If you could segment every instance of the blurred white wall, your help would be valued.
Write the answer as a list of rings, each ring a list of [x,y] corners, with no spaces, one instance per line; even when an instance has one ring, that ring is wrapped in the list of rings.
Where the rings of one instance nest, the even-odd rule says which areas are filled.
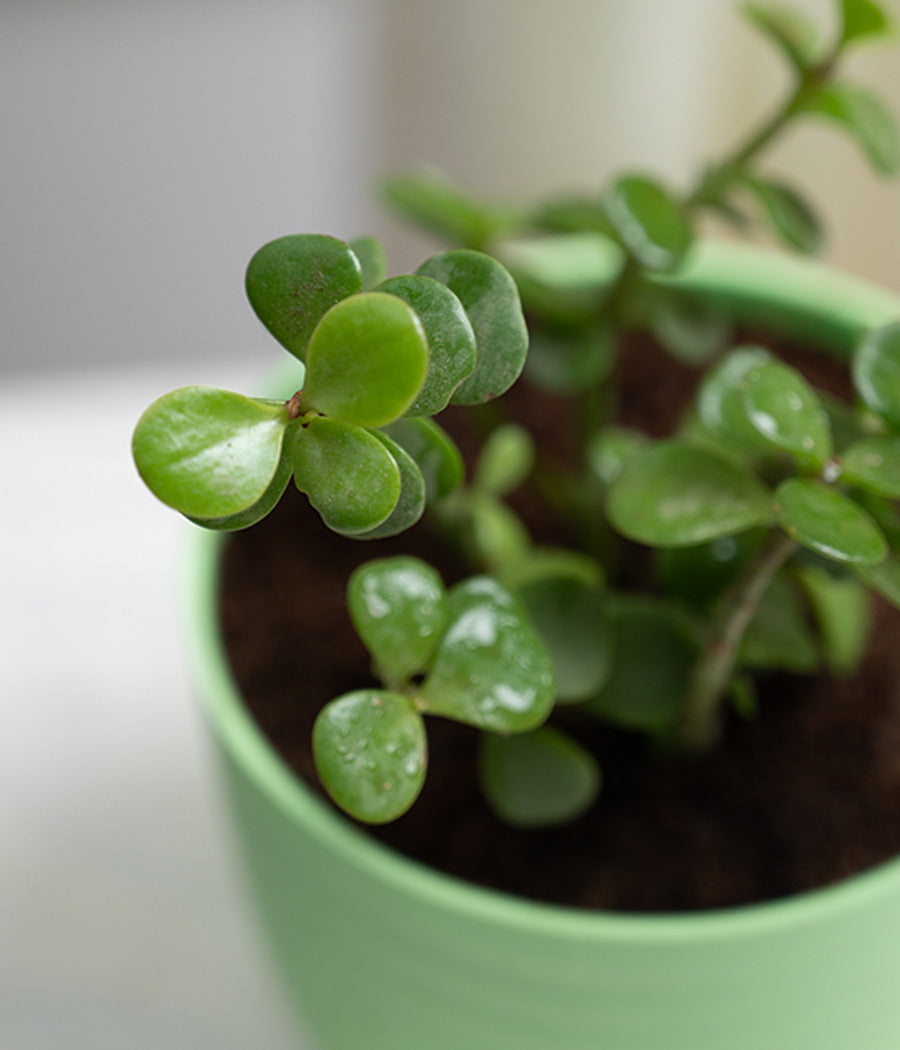
[[[416,159],[433,160],[486,194],[529,195],[560,187],[591,187],[622,166],[649,167],[683,183],[703,158],[716,156],[759,119],[786,84],[782,66],[729,0],[190,0],[173,3],[121,0],[5,0],[0,7],[0,139],[4,155],[0,223],[0,370],[237,355],[253,348],[263,367],[278,354],[242,300],[242,274],[252,250],[271,236],[304,228],[350,236],[367,229],[387,235],[397,269],[414,263],[421,244],[376,210],[372,189],[377,174]],[[833,261],[900,288],[900,184],[879,180],[836,133],[818,128],[796,134],[773,153],[770,167],[803,181],[830,220]],[[858,79],[878,86],[900,111],[900,50],[889,45],[863,51],[855,63]],[[833,17],[832,0],[794,0],[821,20]]]

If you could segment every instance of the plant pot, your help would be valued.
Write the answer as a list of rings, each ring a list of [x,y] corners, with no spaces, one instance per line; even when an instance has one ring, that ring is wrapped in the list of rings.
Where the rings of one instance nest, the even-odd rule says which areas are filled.
[[[195,537],[190,599],[195,670],[217,746],[238,839],[263,925],[288,995],[325,1050],[680,1050],[851,1050],[896,1050],[900,1043],[900,859],[826,889],[767,904],[685,916],[624,916],[538,904],[466,885],[397,855],[360,832],[306,788],[282,763],[249,716],[231,678],[217,625],[217,576],[221,539],[205,533]],[[900,317],[900,298],[811,263],[735,246],[709,244],[678,283],[722,301],[740,323],[756,325],[846,355],[862,330]]]

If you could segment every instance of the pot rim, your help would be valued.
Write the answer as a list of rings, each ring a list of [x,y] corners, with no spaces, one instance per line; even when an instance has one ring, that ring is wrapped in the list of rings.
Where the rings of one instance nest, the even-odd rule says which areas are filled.
[[[247,710],[229,668],[217,620],[218,568],[224,535],[192,527],[185,544],[182,577],[187,599],[182,604],[189,659],[206,715],[227,754],[285,817],[300,823],[325,846],[368,875],[431,904],[472,919],[487,919],[517,930],[581,942],[675,945],[788,932],[822,919],[874,907],[884,900],[900,898],[900,856],[832,885],[774,901],[693,913],[634,914],[596,911],[529,900],[471,884],[410,859],[366,835],[306,787],[275,752]],[[809,260],[728,242],[706,242],[694,253],[690,267],[672,282],[728,304],[742,323],[769,323],[791,338],[814,340],[831,351],[846,356],[862,330],[900,319],[900,295]]]

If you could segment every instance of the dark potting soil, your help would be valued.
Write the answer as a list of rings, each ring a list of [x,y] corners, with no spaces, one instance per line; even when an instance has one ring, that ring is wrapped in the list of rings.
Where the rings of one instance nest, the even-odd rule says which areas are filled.
[[[679,911],[731,906],[777,898],[831,883],[900,853],[900,614],[879,604],[869,655],[861,672],[846,680],[770,675],[759,683],[762,710],[753,721],[730,717],[722,746],[713,755],[690,761],[658,761],[638,736],[601,727],[567,707],[568,729],[599,755],[604,781],[600,800],[589,813],[568,826],[540,831],[513,830],[494,818],[476,786],[476,731],[438,718],[428,719],[429,769],[423,794],[408,814],[390,826],[365,830],[398,851],[461,879],[539,900],[583,907],[635,911]],[[275,512],[260,525],[230,538],[225,550],[221,599],[223,631],[233,670],[254,717],[284,760],[318,792],[310,745],[311,726],[322,703],[344,692],[373,684],[367,654],[349,624],[344,601],[345,580],[361,561],[398,553],[415,553],[440,566],[448,584],[465,573],[423,523],[400,537],[361,544],[335,538],[292,486]],[[622,388],[622,418],[659,434],[670,433],[697,377],[692,370],[675,366],[649,344],[632,351]],[[514,411],[540,428],[539,412],[550,416],[550,451],[564,459],[568,443],[564,402],[535,397],[519,383]],[[840,393],[845,371],[818,356],[792,358],[821,387]],[[524,496],[521,511],[532,511]]]

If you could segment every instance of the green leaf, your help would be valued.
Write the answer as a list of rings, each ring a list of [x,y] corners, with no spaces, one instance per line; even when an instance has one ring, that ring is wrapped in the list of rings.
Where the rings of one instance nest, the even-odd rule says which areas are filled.
[[[841,457],[842,479],[882,495],[900,500],[900,437],[890,436],[877,436],[863,439],[850,446]]]
[[[606,234],[610,233],[610,227],[600,201],[594,196],[583,194],[567,194],[541,203],[530,217],[530,222],[535,228],[555,232],[573,232],[592,231]]]
[[[658,443],[631,460],[610,490],[607,510],[612,525],[630,539],[656,547],[687,546],[739,532],[768,522],[772,519],[771,495],[755,476],[709,450],[674,441]]]
[[[378,290],[396,296],[412,307],[422,324],[427,339],[429,351],[428,370],[423,384],[414,402],[406,412],[412,416],[427,416],[437,414],[446,408],[454,391],[474,370],[477,355],[475,335],[468,317],[458,297],[443,284],[428,277],[405,275],[392,278],[380,284]]]
[[[547,547],[530,547],[526,556],[505,567],[500,580],[508,589],[516,593],[533,582],[550,577],[565,577],[573,579],[592,589],[600,589],[605,584],[605,574],[602,564],[591,556],[565,548]]]
[[[791,455],[802,465],[811,465],[820,470],[832,453],[832,445],[828,418],[814,391],[799,372],[781,363],[772,362],[752,366],[746,373],[742,382],[742,398],[748,420],[761,436],[774,447]]]
[[[384,247],[380,240],[370,235],[364,235],[349,242],[349,246],[359,261],[361,273],[361,291],[369,291],[385,279],[387,272],[387,261]]]
[[[424,512],[426,501],[426,492],[424,479],[416,462],[400,445],[378,430],[373,430],[369,432],[382,443],[394,460],[400,472],[401,489],[397,502],[393,510],[386,520],[369,531],[355,535],[356,539],[380,539],[396,535],[407,530],[420,520]]]
[[[292,450],[295,483],[332,530],[350,536],[369,532],[388,518],[397,504],[401,490],[401,475],[396,461],[380,440],[367,430],[334,420],[319,417],[313,419],[296,434]]]
[[[454,587],[448,597],[448,626],[421,692],[421,701],[425,711],[496,732],[515,733],[533,729],[544,722],[553,705],[554,685],[551,661],[537,634],[512,596],[491,577],[474,577]]]
[[[842,25],[841,40],[843,44],[868,36],[883,36],[890,32],[893,28],[887,16],[881,7],[872,0],[841,0],[842,16]]]
[[[246,291],[252,307],[263,324],[282,345],[301,360],[305,360],[306,348],[313,330],[327,311],[337,303],[361,290],[362,278],[359,260],[347,244],[332,237],[312,234],[283,237],[268,243],[258,250],[249,263],[246,275]]]
[[[802,72],[812,67],[816,60],[820,49],[816,26],[802,13],[787,8],[765,4],[749,3],[744,5],[743,11],[748,20],[774,42],[783,52],[795,68]]]
[[[497,574],[512,571],[517,563],[530,554],[531,545],[530,537],[523,523],[511,508],[491,495],[472,491],[468,496],[467,503],[469,518],[469,544],[473,560],[481,564],[491,572]]]
[[[396,819],[408,810],[420,793],[424,782],[427,758],[427,744],[423,720],[406,697],[386,691],[362,690],[344,695],[325,706],[315,721],[312,741],[316,769],[323,785],[336,804],[358,820],[373,824],[382,824]]]
[[[748,419],[743,402],[742,386],[744,378],[753,368],[772,361],[772,355],[763,347],[749,345],[735,348],[705,375],[698,389],[697,410],[700,421],[708,431],[740,450],[757,451],[766,444]]]
[[[432,167],[423,165],[413,170],[386,180],[382,183],[381,194],[385,202],[403,216],[439,236],[467,247],[482,248],[489,239],[513,225],[515,217],[510,210],[485,206],[444,173]]]
[[[410,407],[424,380],[428,361],[428,345],[422,326],[413,310],[404,301],[376,291],[357,295],[336,305],[322,319],[311,338],[307,355],[306,383],[300,403],[300,412],[316,411],[346,423],[374,427],[386,425],[399,417]]]
[[[670,271],[680,263],[693,242],[693,230],[687,210],[660,184],[646,177],[635,175],[627,175],[617,179],[604,195],[603,202],[605,213],[620,243],[643,267],[655,271]]]
[[[852,375],[857,392],[866,406],[896,429],[900,429],[900,322],[895,322],[868,332],[855,351],[852,363]]]
[[[744,667],[783,670],[799,674],[813,673],[821,663],[816,639],[808,621],[804,604],[793,584],[779,574],[771,583],[760,603],[758,609],[741,642],[739,662]]]
[[[264,401],[209,387],[193,386],[173,390],[150,405],[137,423],[132,442],[132,452],[138,470],[145,483],[161,501],[191,518],[216,519],[242,513],[264,498],[277,473],[289,420],[283,403]]]
[[[748,176],[742,180],[758,202],[773,232],[788,246],[804,253],[814,253],[820,250],[824,241],[824,231],[818,216],[803,196],[790,186],[778,181]]]
[[[884,559],[888,551],[887,542],[877,524],[861,507],[848,497],[817,481],[794,478],[783,482],[775,491],[775,507],[778,521],[788,534],[798,542],[819,554],[834,561],[866,565],[876,564]]]
[[[440,426],[430,419],[417,417],[399,419],[385,430],[388,435],[409,453],[419,468],[425,483],[426,500],[429,504],[445,497],[457,488],[463,479],[464,471],[462,456],[454,442]]]
[[[877,565],[864,566],[854,566],[854,571],[868,586],[896,607],[900,609],[900,554],[896,551],[891,551],[886,559]]]
[[[805,108],[810,112],[822,115],[838,123],[854,138],[868,160],[875,170],[884,175],[894,175],[900,171],[900,138],[896,121],[891,112],[879,98],[863,88],[844,82],[838,82],[825,85],[810,99]]]
[[[705,365],[724,348],[731,334],[731,324],[729,316],[713,303],[699,296],[654,286],[648,316],[650,329],[659,342],[673,358],[689,366]]]
[[[548,651],[553,662],[557,702],[570,702],[584,700],[597,693],[605,683],[611,670],[612,653],[605,598],[597,589],[570,575],[538,577],[520,586],[517,594]]]
[[[410,556],[398,556],[370,561],[357,568],[349,578],[347,594],[348,607],[354,627],[377,664],[379,676],[387,683],[400,685],[427,668],[447,624],[447,606],[445,590],[439,574],[425,562]]]
[[[703,607],[716,600],[737,577],[759,547],[764,530],[749,530],[738,535],[722,537],[696,546],[662,549],[656,552],[655,560],[660,580],[668,594],[677,597],[694,606]]]
[[[287,487],[292,473],[292,460],[288,450],[290,446],[290,435],[284,443],[276,472],[267,488],[256,502],[244,510],[233,514],[212,518],[188,517],[195,524],[214,531],[236,531],[248,528],[256,524],[268,515],[279,502]]]
[[[611,485],[621,474],[630,460],[645,448],[648,440],[646,435],[641,431],[624,427],[609,426],[591,436],[587,448],[587,461],[592,472],[604,485]]]
[[[797,576],[812,605],[821,635],[826,662],[833,673],[840,675],[850,674],[860,665],[868,642],[872,617],[872,606],[870,596],[864,585],[855,576],[836,576],[822,566],[806,565],[797,569]]]
[[[482,492],[502,497],[520,486],[527,478],[534,466],[535,456],[534,442],[529,432],[519,424],[507,423],[496,428],[485,441],[475,468],[473,487]]]
[[[599,793],[601,781],[600,771],[594,757],[564,733],[550,727],[543,727],[534,731],[508,737],[486,734],[481,737],[480,776],[483,791],[491,808],[505,823],[520,827],[545,827],[574,820],[589,809]]]
[[[871,432],[867,430],[865,418],[859,410],[825,391],[817,390],[817,394],[828,419],[836,454],[842,454],[848,447],[864,437],[869,436]]]
[[[670,605],[651,599],[630,597],[616,599],[610,606],[614,659],[611,675],[601,693],[585,705],[594,715],[626,728],[646,732],[661,733],[672,728],[681,714],[688,676],[700,646],[689,622]]]
[[[453,250],[430,257],[417,269],[418,274],[438,281],[450,288],[462,303],[474,330],[477,348],[477,359],[474,371],[456,390],[451,399],[454,404],[474,404],[493,399],[506,391],[519,376],[524,365],[528,346],[528,334],[516,285],[509,273],[499,262],[482,253],[468,250]]]
[[[588,390],[611,373],[617,354],[617,346],[610,326],[606,324],[595,324],[588,328],[554,328],[543,326],[533,327],[526,365],[526,375],[536,385],[552,393],[571,394]]]

